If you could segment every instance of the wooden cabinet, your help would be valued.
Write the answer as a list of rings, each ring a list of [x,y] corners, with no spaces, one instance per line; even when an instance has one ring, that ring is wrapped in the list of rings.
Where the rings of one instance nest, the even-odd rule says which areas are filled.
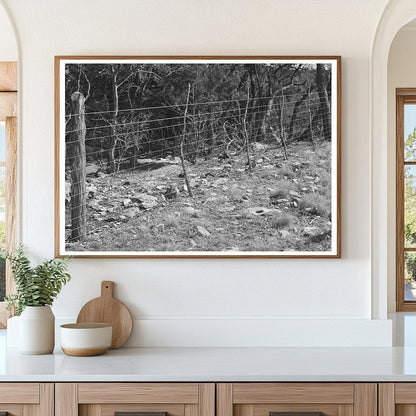
[[[219,383],[217,387],[216,403],[217,409],[217,416],[278,416],[283,415],[304,416],[377,416],[377,383]]]
[[[118,413],[125,412],[133,416],[136,412],[141,416],[159,416],[154,414],[173,416],[215,416],[215,383],[56,383],[55,388],[55,416],[113,416]]]
[[[0,383],[0,415],[15,416],[54,416],[54,385],[51,383]]]
[[[411,383],[379,383],[379,416],[416,416],[416,382]]]
[[[410,383],[266,383],[139,383],[131,382],[111,383],[0,383],[0,415],[19,416],[128,416],[222,416],[416,416],[416,382]]]

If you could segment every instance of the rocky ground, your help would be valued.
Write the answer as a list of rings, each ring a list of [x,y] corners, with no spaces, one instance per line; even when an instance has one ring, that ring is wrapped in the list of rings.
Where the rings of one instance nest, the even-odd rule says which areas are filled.
[[[193,197],[189,196],[179,160],[172,158],[159,161],[142,161],[142,165],[152,165],[150,170],[125,171],[110,175],[102,172],[94,164],[88,167],[87,237],[81,242],[67,242],[66,248],[70,251],[182,251],[186,252],[215,251],[227,252],[278,251],[312,251],[317,253],[331,250],[331,154],[330,143],[320,143],[314,152],[308,142],[288,146],[288,160],[284,159],[282,149],[256,143],[252,150],[252,172],[247,166],[247,156],[243,153],[229,158],[219,157],[186,165]],[[70,231],[69,210],[67,208],[67,238]]]

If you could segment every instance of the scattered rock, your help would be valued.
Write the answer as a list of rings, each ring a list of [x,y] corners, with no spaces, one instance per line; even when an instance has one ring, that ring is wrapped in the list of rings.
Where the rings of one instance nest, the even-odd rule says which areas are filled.
[[[275,198],[279,198],[281,199],[284,195],[285,197],[286,192],[285,192],[281,189],[275,188],[277,189],[273,189],[270,193],[270,197],[271,199]]]
[[[125,199],[122,201],[123,206],[126,207],[127,207],[131,204],[132,200],[129,198]]]
[[[93,184],[89,184],[86,186],[87,196],[89,198],[94,198],[95,195],[97,191],[97,187]]]
[[[288,194],[294,199],[300,199],[301,197],[296,191],[290,190]]]
[[[129,208],[123,211],[123,215],[128,218],[130,219],[138,216],[141,214],[141,210],[140,209],[136,207],[131,207],[133,208]]]
[[[113,222],[117,221],[117,218],[114,216],[107,216],[105,219],[106,222]]]
[[[188,214],[192,214],[195,213],[195,208],[194,208],[190,206],[185,206],[183,209],[184,212]]]
[[[102,168],[98,165],[92,164],[87,164],[86,167],[86,175],[89,176],[97,176],[97,174],[101,169]]]
[[[208,230],[207,231],[204,227],[200,226],[197,225],[196,227],[198,232],[203,236],[207,237],[211,235]]]
[[[303,234],[306,238],[307,236],[311,242],[315,242],[318,243],[322,241],[331,235],[331,229],[324,229],[316,227],[305,227],[303,230]]]
[[[146,209],[150,209],[156,207],[158,204],[157,197],[151,195],[145,194],[138,194],[137,196],[131,199],[133,202],[137,202],[141,208]]]
[[[164,231],[165,227],[166,226],[162,223],[157,225],[156,226],[155,228],[159,231]]]
[[[178,197],[179,193],[179,191],[176,185],[169,185],[166,190],[164,194],[165,198],[168,199],[174,199]]]
[[[189,184],[192,190],[195,187],[199,186],[198,185],[197,181],[195,179],[191,179],[189,182]],[[188,192],[188,188],[186,182],[183,186],[183,190],[186,192]]]
[[[271,209],[264,207],[251,207],[246,210],[246,213],[253,216],[271,216],[279,214],[281,212],[276,209]]]
[[[291,236],[291,233],[289,231],[285,230],[280,230],[279,233],[280,237],[283,238],[287,238]]]
[[[275,199],[270,202],[274,205],[285,204],[289,203],[289,200],[285,198],[281,198],[279,199]]]
[[[319,243],[320,242],[327,238],[327,237],[331,235],[331,230],[324,230],[324,231],[318,234],[311,236],[310,239],[313,242]]]
[[[223,208],[221,210],[224,212],[231,212],[235,210],[236,208],[236,206],[234,205],[230,206],[221,207]]]
[[[179,162],[176,158],[156,159],[144,158],[142,159],[137,159],[137,169],[144,170],[152,170],[157,169],[163,167],[167,165],[175,165],[179,164]]]
[[[71,199],[70,195],[71,189],[71,183],[69,181],[65,181],[65,203],[68,204],[70,203],[70,199]]]
[[[96,211],[106,211],[106,208],[100,205],[98,201],[94,200],[92,200],[87,202],[88,207]]]
[[[321,229],[317,227],[305,227],[303,230],[303,235],[309,237],[320,233],[321,231]]]
[[[252,144],[252,149],[255,151],[262,151],[266,150],[267,146],[261,143],[256,142]]]
[[[218,198],[214,197],[210,197],[203,203],[205,204],[210,203],[214,203],[218,202]]]

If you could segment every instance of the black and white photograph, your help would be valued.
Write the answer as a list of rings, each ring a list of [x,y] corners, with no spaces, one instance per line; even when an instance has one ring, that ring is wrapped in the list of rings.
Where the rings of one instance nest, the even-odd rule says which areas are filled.
[[[340,257],[340,57],[334,57],[144,57],[63,57],[55,57],[56,83],[56,255],[129,257]]]

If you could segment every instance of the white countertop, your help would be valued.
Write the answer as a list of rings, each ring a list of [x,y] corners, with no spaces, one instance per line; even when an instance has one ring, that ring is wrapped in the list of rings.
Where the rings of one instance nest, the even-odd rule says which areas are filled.
[[[49,381],[58,382],[71,381],[76,382],[101,381],[152,382],[176,381],[181,382],[262,381],[416,381],[416,348],[397,348],[125,348],[109,351],[105,355],[93,357],[70,357],[57,350],[52,355],[34,356],[20,354],[14,349],[7,349],[0,358],[0,381]]]
[[[121,348],[96,357],[74,357],[66,356],[57,345],[54,354],[46,355],[22,355],[13,347],[6,347],[6,330],[0,330],[0,381],[73,382],[99,382],[104,381],[135,382],[234,382],[335,381],[374,381],[416,381],[416,335],[416,314],[395,314],[394,319],[395,347],[391,348]]]

